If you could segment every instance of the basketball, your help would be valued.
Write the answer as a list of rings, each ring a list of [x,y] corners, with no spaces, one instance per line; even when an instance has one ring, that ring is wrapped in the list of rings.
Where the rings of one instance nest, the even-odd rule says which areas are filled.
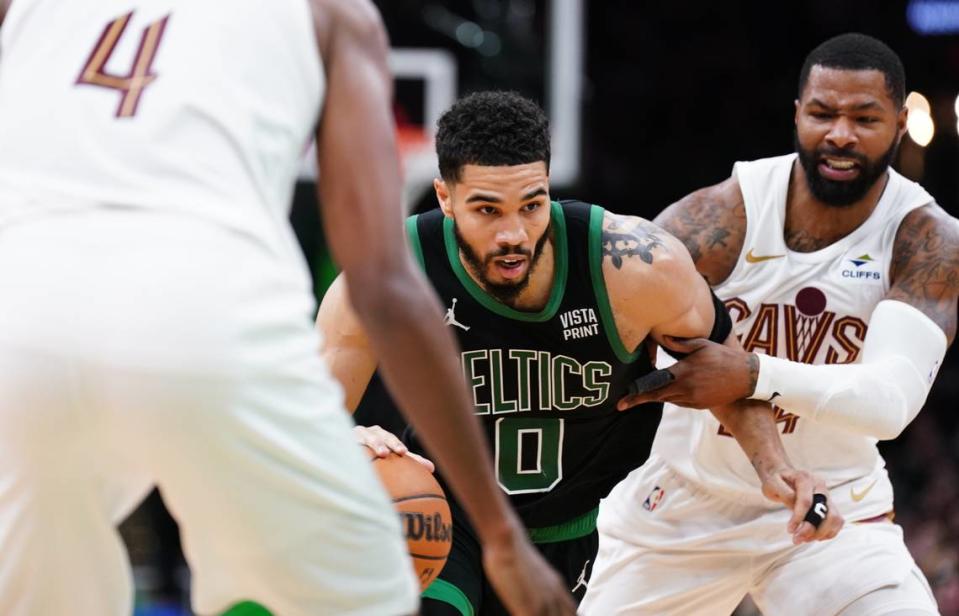
[[[392,454],[386,458],[373,458],[373,464],[400,517],[409,552],[422,589],[427,588],[443,569],[452,545],[452,517],[444,492],[436,480],[426,468],[409,457]]]

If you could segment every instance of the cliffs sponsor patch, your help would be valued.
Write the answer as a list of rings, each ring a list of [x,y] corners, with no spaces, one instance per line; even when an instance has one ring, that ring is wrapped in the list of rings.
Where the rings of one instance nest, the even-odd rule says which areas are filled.
[[[852,267],[846,267],[842,269],[840,274],[843,279],[860,280],[869,280],[876,281],[881,280],[881,273],[871,268],[875,266],[875,260],[867,253],[855,258],[845,260],[845,263],[851,264]]]

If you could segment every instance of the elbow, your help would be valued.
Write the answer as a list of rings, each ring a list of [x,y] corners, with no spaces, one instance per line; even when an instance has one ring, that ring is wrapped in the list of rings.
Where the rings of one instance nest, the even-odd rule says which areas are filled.
[[[882,394],[883,403],[885,407],[880,414],[885,421],[881,422],[881,428],[875,436],[880,440],[892,440],[898,437],[918,414],[924,405],[929,391],[928,386],[919,374],[912,371],[908,372],[902,371],[897,379],[890,378]],[[908,374],[914,378],[907,378]]]
[[[871,436],[881,441],[887,441],[897,439],[907,425],[903,423],[895,423],[890,422],[888,425],[878,426],[876,428]]]
[[[888,398],[888,407],[883,415],[885,420],[878,425],[873,436],[881,441],[897,439],[905,429],[917,415],[925,401],[911,401],[901,392],[897,392]]]
[[[912,399],[899,387],[887,382],[883,383],[874,381],[868,384],[862,383],[857,386],[845,386],[827,398],[817,414],[818,419],[826,421],[845,431],[883,441],[896,439],[916,415],[923,401]]]

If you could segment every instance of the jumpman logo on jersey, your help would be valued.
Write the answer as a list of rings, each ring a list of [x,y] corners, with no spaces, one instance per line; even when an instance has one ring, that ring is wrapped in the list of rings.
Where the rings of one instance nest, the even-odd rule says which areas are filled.
[[[447,309],[446,314],[444,318],[444,325],[452,325],[460,328],[465,331],[469,331],[470,327],[458,322],[455,317],[455,307],[457,302],[457,298],[453,298],[451,307]]]
[[[585,578],[586,578],[586,571],[589,564],[591,560],[587,560],[584,564],[583,568],[578,578],[577,583],[571,590],[570,593],[575,593],[580,586],[584,588],[588,588],[588,583]]]

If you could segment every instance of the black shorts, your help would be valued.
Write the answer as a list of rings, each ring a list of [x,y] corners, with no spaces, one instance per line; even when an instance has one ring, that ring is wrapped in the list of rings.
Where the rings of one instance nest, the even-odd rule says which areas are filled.
[[[509,616],[486,579],[483,569],[481,547],[475,533],[459,509],[451,502],[453,513],[453,543],[449,557],[439,577],[422,594],[421,616]],[[595,527],[597,509],[563,524],[552,527],[530,530],[530,537],[540,552],[565,581],[577,603],[583,598],[598,548],[598,534]]]

